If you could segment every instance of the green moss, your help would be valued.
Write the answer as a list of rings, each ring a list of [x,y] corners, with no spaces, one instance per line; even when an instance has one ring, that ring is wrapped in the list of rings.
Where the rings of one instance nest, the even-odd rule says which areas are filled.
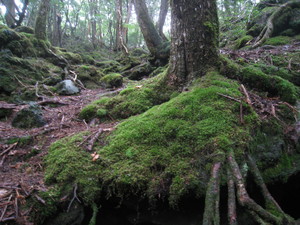
[[[119,95],[111,98],[102,98],[91,103],[95,107],[103,109],[106,109],[108,114],[114,119],[127,118],[133,115],[136,115],[146,111],[155,105],[159,104],[168,100],[169,100],[174,90],[169,90],[162,84],[161,80],[163,80],[165,76],[165,72],[155,77],[150,79],[143,83],[139,86],[133,87],[129,87],[121,91]]]
[[[62,189],[57,186],[53,186],[55,187],[51,187],[48,191],[42,191],[38,193],[38,196],[42,198],[45,202],[45,204],[43,204],[35,198],[33,196],[26,204],[31,206],[29,207],[34,207],[35,209],[31,214],[31,220],[35,222],[37,224],[44,224],[46,218],[47,218],[54,215],[57,211],[59,206],[58,205],[60,201],[60,197],[62,197]]]
[[[237,49],[239,49],[243,47],[250,41],[254,38],[253,37],[249,35],[247,35],[237,40],[234,48]]]
[[[78,195],[83,199],[86,204],[92,204],[94,200],[98,198],[97,194],[98,195],[101,189],[98,179],[99,173],[99,167],[96,162],[93,162],[91,155],[79,147],[79,144],[90,134],[86,132],[83,132],[72,137],[68,137],[56,142],[52,144],[46,157],[45,162],[47,168],[45,172],[45,179],[46,183],[51,184],[57,184],[64,189],[68,189],[72,191],[72,187],[76,184],[78,185]]]
[[[285,153],[280,157],[280,161],[274,166],[269,168],[264,171],[263,172],[263,177],[265,182],[272,182],[280,180],[284,182],[287,182],[288,177],[289,177],[296,172],[300,171],[300,155],[289,155]]]
[[[92,105],[88,105],[82,109],[79,115],[80,120],[81,119],[90,120],[96,116],[97,108],[95,105],[91,104]]]
[[[267,39],[265,43],[263,44],[268,45],[275,45],[273,46],[282,45],[289,44],[291,42],[291,38],[286,36],[277,36],[275,37],[274,37]]]
[[[120,74],[116,73],[113,73],[109,74],[105,76],[100,79],[101,84],[106,88],[112,88],[121,87],[123,84],[123,76]]]
[[[25,146],[31,143],[32,141],[32,137],[30,136],[26,136],[22,137],[12,138],[8,139],[6,143],[9,144],[19,143],[18,144],[18,146],[21,147]]]
[[[106,117],[108,113],[107,114],[107,110],[103,109],[101,109],[101,108],[97,110],[96,114],[98,118],[102,118]]]
[[[75,53],[69,52],[61,52],[58,54],[62,56],[66,59],[73,64],[79,64],[83,62],[83,61],[80,55]]]
[[[222,158],[227,150],[234,146],[237,155],[243,153],[238,151],[246,144],[250,137],[248,127],[253,125],[253,121],[249,121],[249,124],[243,127],[239,125],[239,103],[229,102],[226,98],[220,97],[218,93],[239,97],[238,84],[216,74],[212,73],[200,79],[198,84],[189,92],[183,93],[163,104],[154,107],[143,114],[133,117],[118,125],[117,129],[109,139],[109,144],[97,152],[109,163],[101,172],[101,177],[107,186],[112,186],[116,192],[125,195],[142,191],[147,193],[150,199],[154,199],[163,192],[168,194],[170,204],[174,205],[184,195],[191,192],[201,192],[197,194],[204,194],[209,171],[205,168],[206,164]]]
[[[268,92],[270,96],[278,96],[283,100],[293,104],[297,101],[298,94],[297,93],[297,88],[293,84],[288,81],[277,76],[269,76],[264,73],[259,69],[254,67],[255,66],[249,66],[244,68],[243,68],[240,75],[242,82],[246,83],[252,87],[254,87],[259,90]]]

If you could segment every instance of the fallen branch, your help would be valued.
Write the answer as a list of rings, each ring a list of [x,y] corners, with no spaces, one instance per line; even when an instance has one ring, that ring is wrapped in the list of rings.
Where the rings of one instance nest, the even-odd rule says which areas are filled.
[[[46,205],[46,201],[36,194],[34,195],[38,201],[44,205]]]
[[[4,208],[4,209],[0,218],[0,222],[3,222],[3,218],[7,210],[8,206],[8,205],[10,202],[13,195],[10,195],[9,200],[8,198],[7,204]]]
[[[241,103],[241,100],[235,98],[230,96],[219,93],[217,93],[218,95],[226,98],[237,102],[240,103]]]
[[[103,132],[103,130],[101,127],[96,134],[95,134],[93,138],[92,137],[88,143],[87,150],[87,151],[91,152],[93,149],[93,147],[96,141]]]
[[[248,92],[243,84],[241,84],[241,88],[246,98],[246,101],[249,105],[250,106],[252,107],[252,102],[249,96]]]
[[[0,155],[1,156],[5,154],[11,150],[16,146],[17,146],[18,142],[13,144],[12,145],[2,152]]]

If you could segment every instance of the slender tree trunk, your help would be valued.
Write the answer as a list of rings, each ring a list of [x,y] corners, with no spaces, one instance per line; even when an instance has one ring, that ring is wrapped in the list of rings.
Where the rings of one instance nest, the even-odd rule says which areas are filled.
[[[5,6],[6,8],[5,19],[7,26],[12,28],[15,26],[16,18],[15,20],[16,15],[15,11],[16,9],[14,0],[1,0],[1,1]]]
[[[97,10],[97,0],[90,0],[89,3],[90,10],[90,14],[91,20],[90,18],[91,28],[91,35],[92,43],[95,50],[97,47],[97,36],[96,38],[97,30],[97,22],[96,18]]]
[[[122,0],[116,0],[116,16],[117,20],[116,33],[116,50],[121,50],[124,52],[122,53],[128,54],[128,50],[125,44],[124,38],[123,35],[123,22],[122,17],[123,19],[122,6]]]
[[[165,42],[166,40],[167,42],[167,39],[163,32],[163,27],[165,23],[165,22],[169,7],[169,0],[161,0],[161,3],[159,17],[157,24],[157,29],[159,33],[159,34]]]
[[[171,47],[170,66],[168,76],[169,84],[174,85],[177,87],[183,87],[187,81],[191,80],[196,77],[202,77],[211,67],[215,67],[218,63],[219,56],[218,53],[218,40],[219,30],[217,10],[217,6],[216,1],[208,0],[203,0],[199,2],[198,0],[171,0],[172,16],[172,36]]]
[[[151,54],[155,56],[157,58],[167,58],[169,54],[164,54],[161,50],[163,43],[163,41],[156,29],[154,25],[152,20],[149,15],[145,0],[134,0],[134,4],[136,13],[137,13],[138,21],[139,24],[145,40],[147,46]],[[185,3],[188,4],[190,3]]]
[[[50,8],[50,1],[52,0],[42,0],[39,7],[38,14],[36,19],[35,28],[35,34],[38,39],[46,40],[47,38],[47,34],[46,32],[47,28],[46,26],[47,22],[47,18]]]
[[[127,7],[127,15],[125,21],[125,25],[128,25],[129,24],[132,13],[133,0],[128,0]],[[123,38],[126,45],[127,45],[128,41],[128,28],[127,26],[123,26]]]

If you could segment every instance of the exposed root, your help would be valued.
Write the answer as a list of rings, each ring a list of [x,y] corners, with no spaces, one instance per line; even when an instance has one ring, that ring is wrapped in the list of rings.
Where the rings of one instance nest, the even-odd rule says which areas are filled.
[[[211,177],[207,188],[206,194],[205,205],[205,209],[203,219],[203,225],[219,225],[220,223],[219,208],[220,188],[220,176],[221,162],[218,162],[213,165],[211,173]]]
[[[285,8],[290,7],[296,7],[300,6],[300,2],[297,0],[292,0],[282,5],[276,10],[273,13],[268,19],[266,25],[261,32],[257,38],[255,42],[252,47],[255,48],[259,46],[265,42],[272,34],[274,29],[274,19],[278,17],[282,12]]]
[[[227,173],[227,177],[228,195],[228,224],[231,225],[237,225],[237,221],[236,206],[236,202],[235,189],[234,182],[231,176],[230,170],[228,168]]]

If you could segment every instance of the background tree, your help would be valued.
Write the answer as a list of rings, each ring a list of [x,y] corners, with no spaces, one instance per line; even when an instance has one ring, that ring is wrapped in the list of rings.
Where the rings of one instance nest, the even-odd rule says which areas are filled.
[[[50,1],[52,0],[42,0],[39,7],[34,29],[35,29],[35,34],[38,39],[46,40],[47,38],[47,17],[50,10]]]

